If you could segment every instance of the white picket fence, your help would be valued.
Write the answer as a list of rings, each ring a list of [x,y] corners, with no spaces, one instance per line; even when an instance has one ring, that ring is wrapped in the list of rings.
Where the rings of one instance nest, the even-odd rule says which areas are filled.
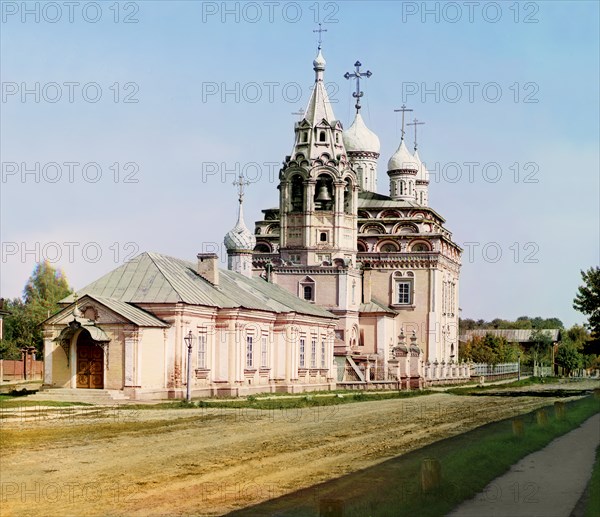
[[[471,366],[471,376],[483,376],[500,375],[513,373],[517,373],[519,369],[519,363],[515,362],[516,363],[502,363],[494,365],[490,365],[486,363],[473,363]]]

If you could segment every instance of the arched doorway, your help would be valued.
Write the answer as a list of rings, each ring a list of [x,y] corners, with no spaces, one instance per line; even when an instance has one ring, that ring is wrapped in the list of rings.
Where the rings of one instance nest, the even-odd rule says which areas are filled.
[[[77,360],[77,365],[76,387],[87,389],[100,389],[104,388],[104,352],[102,348],[96,344],[87,330],[84,330],[79,333],[76,346]]]

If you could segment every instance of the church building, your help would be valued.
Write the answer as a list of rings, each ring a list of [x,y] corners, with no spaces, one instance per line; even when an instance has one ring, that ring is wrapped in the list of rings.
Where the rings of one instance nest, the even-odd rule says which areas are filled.
[[[355,73],[345,75],[357,80],[355,119],[347,130],[336,120],[324,83],[326,63],[320,48],[313,64],[316,82],[306,109],[294,128],[294,143],[279,175],[279,206],[263,210],[264,216],[250,232],[243,219],[244,177],[239,177],[239,209],[237,223],[224,239],[228,257],[228,270],[220,270],[215,254],[198,254],[196,263],[154,253],[144,252],[62,301],[63,309],[44,322],[45,388],[102,389],[122,397],[134,399],[181,398],[189,387],[193,396],[232,395],[282,391],[291,392],[332,389],[337,386],[415,388],[434,383],[453,382],[469,377],[468,367],[458,362],[458,290],[461,250],[444,226],[445,220],[428,205],[429,174],[416,149],[416,119],[414,152],[409,152],[404,139],[404,113],[399,147],[387,162],[388,195],[378,193],[379,137],[367,127],[360,113],[360,78],[372,74],[361,72],[357,61]]]
[[[264,218],[256,223],[255,233],[257,241],[252,258],[254,271],[309,302],[327,309],[339,318],[335,332],[335,353],[338,381],[384,381],[401,376],[407,386],[421,385],[424,378],[438,380],[466,374],[458,368],[458,294],[461,249],[444,226],[445,220],[428,205],[429,174],[417,151],[416,132],[419,122],[414,120],[415,136],[414,153],[409,152],[404,139],[404,112],[411,111],[402,106],[402,135],[398,148],[387,161],[388,195],[377,193],[380,140],[367,126],[360,113],[360,77],[373,75],[360,72],[360,62],[355,63],[356,72],[345,76],[357,79],[355,119],[346,131],[335,117],[325,86],[324,77],[326,63],[320,49],[313,63],[315,84],[306,110],[294,127],[294,142],[290,156],[286,156],[279,178],[279,207],[263,210]],[[398,360],[401,372],[394,371]]]

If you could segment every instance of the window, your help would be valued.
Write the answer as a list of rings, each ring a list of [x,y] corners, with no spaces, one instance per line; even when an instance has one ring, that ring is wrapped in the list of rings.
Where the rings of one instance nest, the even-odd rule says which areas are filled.
[[[316,338],[313,338],[311,342],[311,368],[316,368]]]
[[[397,303],[403,305],[407,305],[411,303],[411,281],[401,281],[397,283]]]
[[[313,290],[312,286],[306,284],[303,288],[303,294],[304,300],[311,301],[313,300]]]
[[[305,143],[308,141],[308,133],[307,131],[303,131],[302,134],[302,142]]]
[[[290,262],[293,264],[300,264],[301,259],[299,254],[290,254],[289,257]]]
[[[322,142],[326,142],[326,136],[325,131],[321,131],[319,135],[319,141]]]
[[[381,246],[381,252],[387,253],[388,252],[397,252],[398,250],[397,246],[391,243],[388,243]]]
[[[298,287],[298,294],[299,298],[309,301],[315,301],[315,284],[314,280],[310,277],[306,276],[303,280],[299,282]]]
[[[291,211],[296,212],[301,212],[303,208],[304,198],[304,186],[303,177],[297,175],[292,178],[291,187]]]
[[[266,368],[268,365],[268,340],[267,336],[262,336],[261,349],[261,367]]]
[[[300,342],[300,349],[299,364],[300,368],[304,368],[305,366],[305,339],[301,337]]]
[[[246,367],[248,368],[252,368],[253,366],[253,337],[251,336],[247,336],[246,357]]]
[[[327,242],[327,233],[325,232],[321,232],[319,238],[320,242]]]
[[[323,370],[326,366],[326,343],[325,339],[322,339],[321,344],[321,368],[323,368]]]
[[[206,368],[206,334],[199,334],[198,345],[197,368],[202,369]]]
[[[254,251],[261,253],[269,253],[272,251],[271,250],[268,244],[263,243],[259,243],[255,246]]]

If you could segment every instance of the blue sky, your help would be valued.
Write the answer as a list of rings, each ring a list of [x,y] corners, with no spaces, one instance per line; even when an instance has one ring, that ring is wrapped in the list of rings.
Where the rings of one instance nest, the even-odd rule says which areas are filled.
[[[294,113],[306,105],[314,76],[312,64],[316,49],[316,15],[323,22],[323,51],[327,61],[326,78],[335,114],[347,128],[353,116],[352,84],[342,77],[358,58],[374,75],[364,83],[363,115],[368,126],[379,135],[382,144],[377,190],[388,193],[386,163],[399,143],[399,116],[392,111],[404,102],[425,125],[420,127],[419,152],[431,171],[430,203],[464,249],[460,299],[463,317],[484,318],[529,316],[560,317],[566,325],[585,320],[570,307],[583,270],[599,263],[599,15],[597,2],[483,2],[471,8],[465,2],[112,2],[82,2],[70,12],[65,2],[28,2],[25,15],[22,2],[2,2],[1,41],[1,222],[2,254],[1,297],[18,297],[37,259],[46,257],[65,271],[73,287],[80,288],[140,251],[151,250],[193,260],[198,252],[216,248],[236,220],[236,197],[232,183],[235,171],[244,170],[255,181],[247,191],[245,211],[248,222],[260,219],[260,209],[277,206],[276,167],[292,149]]]

